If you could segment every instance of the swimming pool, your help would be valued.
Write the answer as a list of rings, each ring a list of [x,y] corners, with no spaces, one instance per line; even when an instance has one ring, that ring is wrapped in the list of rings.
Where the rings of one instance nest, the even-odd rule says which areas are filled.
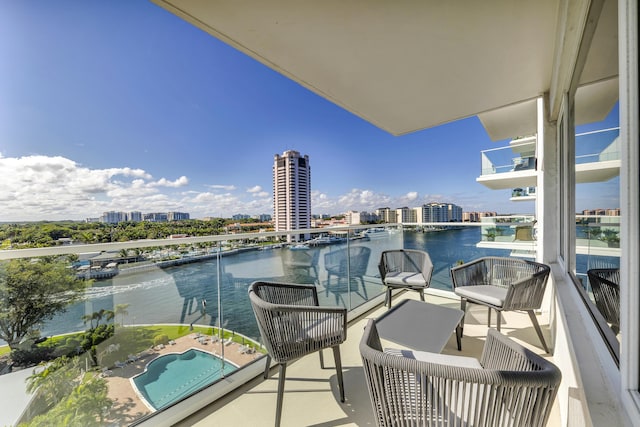
[[[221,377],[222,367],[222,359],[210,353],[196,349],[191,349],[181,353],[173,353],[160,356],[149,363],[144,372],[131,379],[133,385],[149,406],[156,410],[161,409],[185,397],[201,388],[210,384]],[[236,370],[237,366],[227,361],[224,364],[224,373],[228,374]]]

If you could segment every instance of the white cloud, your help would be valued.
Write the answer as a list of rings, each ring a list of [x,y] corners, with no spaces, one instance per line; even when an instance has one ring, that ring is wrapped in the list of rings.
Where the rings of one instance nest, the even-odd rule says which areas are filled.
[[[157,187],[158,186],[170,187],[175,188],[182,187],[188,185],[189,181],[187,177],[185,176],[181,176],[181,177],[177,179],[174,181],[170,181],[164,178],[162,178],[159,180],[155,182],[149,183],[149,186]]]
[[[271,194],[258,185],[240,191],[236,185],[207,185],[208,191],[198,191],[184,174],[175,180],[162,177],[155,181],[152,175],[144,170],[125,167],[120,168],[90,169],[62,156],[28,156],[17,158],[5,158],[0,155],[0,175],[3,180],[0,186],[0,221],[79,219],[100,216],[103,212],[112,210],[119,211],[164,212],[175,210],[189,212],[192,218],[211,216],[229,217],[238,213],[253,215],[273,212],[273,202]],[[415,207],[433,201],[454,202],[470,210],[482,202],[483,195],[458,195],[454,197],[438,194],[419,195],[415,190],[396,197],[369,189],[354,188],[342,195],[332,195],[325,191],[312,190],[312,213],[317,214],[337,214],[352,210],[372,212],[381,207],[399,208],[404,206]]]
[[[413,201],[417,199],[418,197],[418,193],[416,192],[410,192],[405,195],[405,196],[407,200]]]
[[[209,188],[216,189],[221,189],[227,191],[232,191],[236,189],[237,188],[233,185],[221,185],[215,184],[217,185],[209,185]]]
[[[188,185],[188,177],[182,176],[174,181],[163,178],[154,182],[152,175],[143,170],[126,167],[120,168],[90,169],[64,157],[35,155],[16,158],[0,157],[0,174],[3,178],[3,183],[0,187],[0,200],[4,201],[0,208],[0,220],[7,221],[73,219],[80,219],[99,216],[102,212],[110,210],[138,210],[151,211],[152,207],[166,212],[179,204],[159,192],[159,188],[176,188]]]

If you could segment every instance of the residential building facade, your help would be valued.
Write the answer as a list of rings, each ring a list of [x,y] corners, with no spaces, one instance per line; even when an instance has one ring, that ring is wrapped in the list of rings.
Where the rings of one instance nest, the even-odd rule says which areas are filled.
[[[307,155],[302,156],[298,151],[289,150],[280,155],[276,154],[274,158],[273,173],[273,187],[275,231],[287,231],[301,229],[307,229],[311,227],[311,177],[309,159]],[[305,240],[309,238],[308,233],[299,235],[294,240]]]

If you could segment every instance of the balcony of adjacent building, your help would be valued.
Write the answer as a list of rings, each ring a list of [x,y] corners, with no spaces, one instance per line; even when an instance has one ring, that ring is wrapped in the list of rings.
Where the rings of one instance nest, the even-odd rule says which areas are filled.
[[[519,189],[532,188],[538,186],[538,160],[536,156],[536,136],[512,139],[508,146],[481,151],[481,175],[475,180],[490,189]],[[618,176],[620,172],[620,161],[619,128],[611,128],[576,134],[575,139],[576,160],[575,169],[575,183],[603,182]],[[512,200],[516,200],[515,190],[512,194]]]
[[[481,238],[476,246],[480,248],[510,250],[510,256],[535,259],[537,246],[536,231],[536,221],[534,215],[500,215],[502,216],[483,217],[481,220]]]

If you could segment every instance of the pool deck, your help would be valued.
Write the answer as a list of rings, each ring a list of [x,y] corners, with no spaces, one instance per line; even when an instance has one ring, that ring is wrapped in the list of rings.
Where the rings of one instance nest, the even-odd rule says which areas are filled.
[[[126,425],[147,414],[152,412],[143,401],[132,386],[130,379],[144,371],[147,364],[161,355],[173,353],[182,353],[190,349],[195,348],[212,353],[220,357],[222,353],[222,345],[220,341],[212,343],[210,337],[203,344],[192,334],[175,340],[175,344],[167,345],[162,348],[156,348],[150,349],[140,354],[140,359],[134,362],[127,363],[122,367],[112,367],[110,375],[104,378],[108,384],[108,397],[113,400],[114,404],[110,412],[109,420],[120,425]],[[240,351],[241,344],[234,342],[224,346],[224,354],[225,360],[239,366],[243,366],[258,357],[260,353],[247,354]]]

